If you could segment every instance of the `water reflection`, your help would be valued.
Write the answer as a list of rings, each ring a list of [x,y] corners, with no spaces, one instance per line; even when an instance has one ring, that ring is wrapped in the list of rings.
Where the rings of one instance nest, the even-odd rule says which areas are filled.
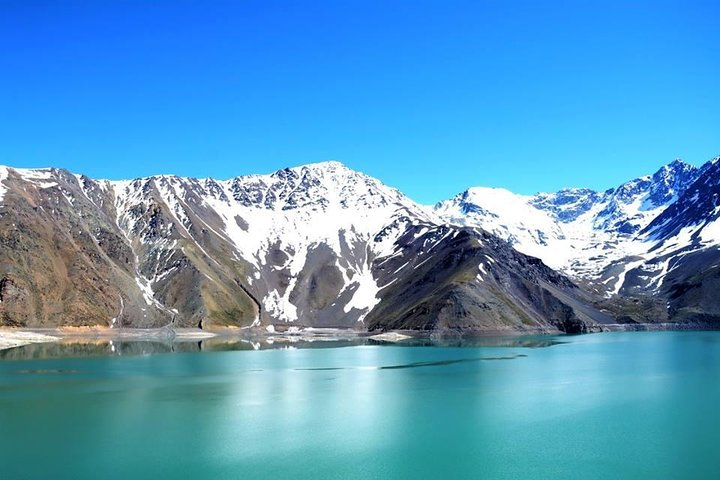
[[[274,337],[249,339],[236,337],[217,337],[200,340],[179,340],[151,338],[147,339],[113,339],[93,337],[78,337],[64,338],[57,342],[32,344],[0,351],[0,360],[18,360],[115,356],[138,356],[160,354],[198,352],[207,352],[323,348],[332,348],[369,345],[378,346],[387,345],[413,347],[453,347],[458,348],[501,347],[544,348],[564,343],[559,337],[526,337],[434,338],[414,338],[392,343],[359,336],[354,338],[320,339],[310,339],[299,337]],[[469,361],[511,359],[516,357],[488,357]],[[382,368],[412,368],[400,365]]]
[[[462,337],[458,336],[454,337],[420,338],[409,339],[397,344],[417,346],[452,347],[464,348],[471,347],[475,348],[480,347],[503,347],[512,348],[516,347],[527,348],[544,348],[567,343],[569,343],[561,337],[536,335],[532,336],[475,337]],[[386,343],[384,342],[377,342],[371,339],[369,343],[374,344]]]
[[[356,348],[320,348],[354,343],[296,343],[297,348],[259,353],[202,355],[156,355],[147,357],[74,359],[0,363],[0,464],[3,478],[62,478],[84,479],[199,478],[305,479],[446,478],[511,478],[604,480],[610,478],[716,478],[720,463],[718,402],[720,398],[720,343],[707,340],[720,338],[720,333],[636,332],[559,338],[569,343],[555,348],[463,349],[454,346],[484,346],[537,347],[555,339],[474,339],[445,348],[379,348],[369,341]],[[144,354],[152,347],[166,353],[215,349],[255,349],[251,341],[218,337],[204,342],[93,342],[102,355]],[[262,340],[253,340],[264,348],[275,348]],[[77,343],[64,346],[79,351]]]
[[[528,355],[521,354],[515,355],[468,358],[435,361],[415,362],[403,364],[382,366],[364,367],[363,366],[346,368],[344,367],[329,367],[307,368],[297,368],[296,371],[329,371],[353,369],[366,369],[389,370],[416,368],[445,366],[463,363],[471,363],[483,361],[507,360],[511,360],[519,358],[526,357]]]

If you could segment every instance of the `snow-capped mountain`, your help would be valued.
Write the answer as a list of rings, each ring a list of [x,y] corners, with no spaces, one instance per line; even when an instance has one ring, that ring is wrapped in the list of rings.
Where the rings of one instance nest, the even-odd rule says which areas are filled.
[[[180,326],[259,328],[347,327],[365,329],[588,331],[613,323],[680,321],[705,325],[720,321],[720,302],[712,301],[712,289],[717,284],[715,266],[720,265],[718,223],[718,159],[698,169],[677,160],[650,176],[641,177],[602,193],[580,188],[523,197],[502,189],[473,188],[432,208],[419,205],[392,187],[334,161],[223,180],[186,178],[164,175],[125,181],[95,180],[60,169],[19,169],[0,166],[0,325],[96,325],[145,327]]]
[[[113,183],[120,228],[129,236],[141,234],[141,241],[135,248],[151,257],[155,272],[167,273],[167,257],[176,246],[168,248],[169,238],[190,242],[201,250],[195,254],[204,259],[215,259],[215,253],[203,249],[208,237],[214,237],[210,250],[220,250],[234,260],[246,278],[240,283],[250,291],[254,291],[258,304],[257,324],[266,316],[284,321],[296,321],[300,315],[312,316],[325,309],[327,318],[350,315],[359,320],[377,303],[377,287],[370,272],[371,262],[383,249],[382,242],[371,242],[373,235],[394,220],[411,217],[417,221],[430,220],[431,214],[397,191],[367,176],[351,170],[336,161],[283,170],[268,175],[254,175],[225,181],[188,179],[167,176]],[[148,209],[154,202],[163,202],[170,216],[165,233],[156,234]],[[322,296],[336,301],[331,305],[324,300],[301,298],[315,292],[302,282],[311,282],[315,290],[326,288]],[[334,280],[331,285],[318,284],[318,270]]]
[[[542,193],[531,196],[517,195],[502,189],[473,188],[449,200],[435,206],[435,213],[453,223],[483,228],[505,239],[521,252],[538,257],[550,266],[608,296],[619,293],[652,294],[662,291],[665,277],[675,264],[676,257],[692,251],[717,248],[720,239],[716,208],[718,175],[717,158],[698,168],[676,159],[653,174],[634,179],[616,188],[601,192],[585,189],[567,189],[554,193]]]
[[[383,329],[390,324],[407,328],[565,330],[578,331],[607,318],[588,305],[589,299],[568,280],[535,260],[516,252],[505,242],[476,229],[446,225],[431,208],[420,206],[393,188],[333,161],[222,181],[162,176],[123,181],[97,181],[57,169],[1,169],[3,194],[0,207],[0,323],[21,325],[106,324],[112,327],[178,325],[261,327],[283,324],[299,327],[343,327]]]

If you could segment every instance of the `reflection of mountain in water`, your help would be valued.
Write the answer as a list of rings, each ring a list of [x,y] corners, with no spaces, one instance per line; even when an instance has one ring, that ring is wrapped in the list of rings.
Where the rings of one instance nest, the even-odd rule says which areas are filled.
[[[115,356],[137,356],[159,354],[222,351],[260,350],[296,348],[333,348],[366,345],[380,346],[385,345],[408,347],[457,347],[476,348],[480,347],[531,348],[550,347],[564,342],[555,337],[540,337],[489,337],[444,339],[414,338],[395,343],[382,342],[368,338],[361,338],[314,341],[297,338],[275,337],[254,340],[235,338],[213,338],[200,341],[142,340],[116,340],[92,338],[76,338],[49,343],[32,344],[0,351],[0,360],[24,360],[54,358],[69,358]]]

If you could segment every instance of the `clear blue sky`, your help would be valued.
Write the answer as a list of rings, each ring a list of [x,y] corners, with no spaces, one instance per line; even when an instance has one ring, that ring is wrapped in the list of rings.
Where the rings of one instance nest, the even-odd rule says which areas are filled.
[[[223,178],[334,158],[401,189],[417,200],[429,203],[451,196],[471,185],[500,186],[525,194],[577,185],[603,189],[653,170],[679,156],[697,165],[720,153],[720,9],[718,2],[668,1],[416,1],[156,1],[0,1],[0,163],[15,166],[60,166],[95,177],[119,179],[161,173]]]

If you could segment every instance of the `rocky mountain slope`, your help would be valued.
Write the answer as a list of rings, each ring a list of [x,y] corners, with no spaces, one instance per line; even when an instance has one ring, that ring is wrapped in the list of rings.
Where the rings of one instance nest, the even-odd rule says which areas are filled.
[[[695,321],[719,323],[719,301],[713,298],[720,241],[719,205],[720,161],[719,156],[698,168],[676,160],[650,175],[632,180],[616,188],[601,192],[584,189],[568,189],[555,193],[544,193],[531,196],[517,195],[502,189],[473,188],[435,206],[435,213],[453,224],[483,228],[506,240],[521,252],[538,257],[550,266],[566,274],[588,290],[612,299],[603,303],[610,308],[625,304],[628,298],[634,301],[663,300],[663,309],[650,308],[651,316],[672,321]]]
[[[677,160],[651,176],[643,177],[602,193],[579,188],[528,197],[497,189],[474,188],[434,207],[420,206],[397,190],[333,161],[224,180],[156,176],[126,181],[95,180],[59,169],[18,169],[0,166],[0,325],[44,326],[67,325],[106,325],[114,328],[176,326],[263,328],[343,327],[366,330],[413,329],[432,331],[586,331],[619,321],[715,321],[716,309],[711,293],[715,282],[716,230],[717,160],[698,169]]]
[[[225,181],[159,176],[126,181],[98,181],[57,169],[26,170],[1,167],[0,175],[0,324],[25,326],[102,325],[117,327],[202,326],[264,327],[270,325],[304,327],[459,329],[497,329],[556,330],[607,319],[594,310],[585,308],[586,298],[568,279],[512,249],[506,242],[477,229],[449,227],[430,209],[416,204],[398,191],[333,161],[261,175],[239,177]]]

